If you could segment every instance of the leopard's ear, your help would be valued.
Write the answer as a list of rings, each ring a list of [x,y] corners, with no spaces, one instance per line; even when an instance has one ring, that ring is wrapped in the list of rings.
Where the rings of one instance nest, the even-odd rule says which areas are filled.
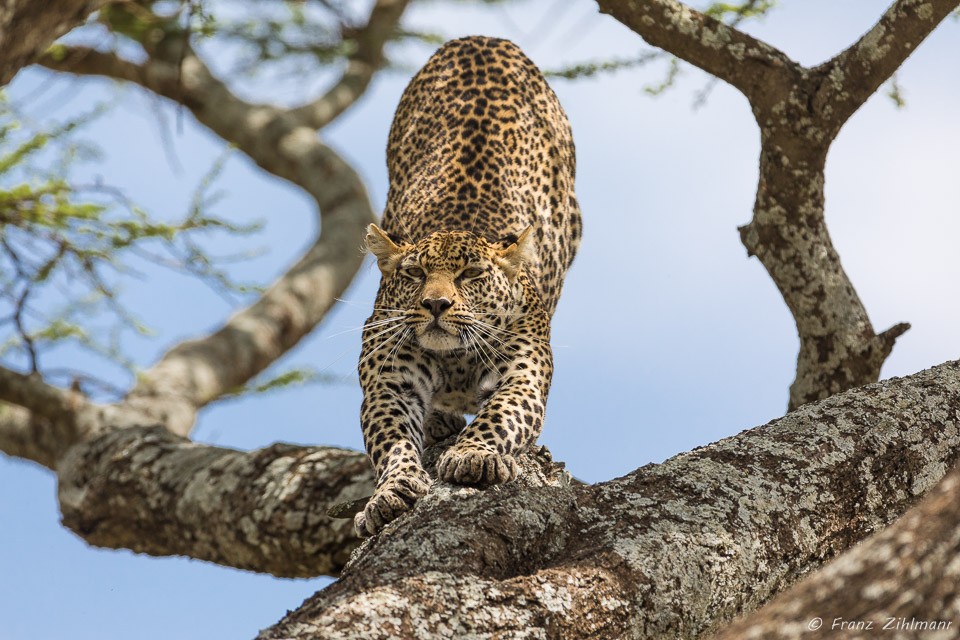
[[[374,224],[369,224],[365,239],[367,248],[372,254],[376,256],[380,270],[386,276],[390,275],[395,271],[403,252],[403,248],[399,246],[390,239],[384,231]]]
[[[534,227],[531,225],[522,232],[514,243],[502,250],[498,251],[498,263],[512,282],[516,278],[522,265],[532,258],[534,249],[532,233]]]

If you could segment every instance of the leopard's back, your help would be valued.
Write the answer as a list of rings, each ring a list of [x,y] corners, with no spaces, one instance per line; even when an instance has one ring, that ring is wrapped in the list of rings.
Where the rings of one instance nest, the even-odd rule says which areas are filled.
[[[401,99],[388,139],[387,158],[390,187],[383,220],[384,231],[412,243],[434,232],[453,229],[471,231],[490,240],[514,240],[525,228],[534,225],[536,254],[525,267],[537,287],[547,313],[554,314],[565,274],[580,244],[581,218],[574,191],[575,153],[569,122],[556,97],[537,67],[512,43],[505,40],[474,36],[449,42],[440,48],[409,84]]]

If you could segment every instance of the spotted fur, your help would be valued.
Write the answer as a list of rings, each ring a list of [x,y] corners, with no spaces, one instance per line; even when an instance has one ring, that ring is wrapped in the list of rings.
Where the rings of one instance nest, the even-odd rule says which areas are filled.
[[[377,258],[382,277],[374,311],[365,326],[359,372],[364,394],[361,417],[365,446],[378,475],[377,491],[354,522],[360,535],[371,535],[412,506],[432,482],[419,460],[424,445],[458,433],[455,444],[441,456],[437,473],[444,481],[481,486],[513,480],[518,472],[512,453],[535,442],[541,431],[552,372],[549,321],[556,307],[565,274],[578,248],[582,222],[574,192],[575,154],[569,123],[556,97],[535,65],[511,42],[492,38],[470,37],[445,43],[413,79],[401,98],[389,136],[387,158],[390,188],[381,228],[371,224],[366,245]],[[477,415],[467,426],[464,413]]]

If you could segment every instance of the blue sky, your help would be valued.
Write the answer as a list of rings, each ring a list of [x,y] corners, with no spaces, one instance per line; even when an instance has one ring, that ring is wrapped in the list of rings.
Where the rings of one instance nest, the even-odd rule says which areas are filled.
[[[660,82],[666,69],[661,65],[588,80],[551,82],[571,120],[578,152],[577,192],[584,214],[584,243],[568,278],[552,330],[556,370],[542,442],[584,481],[602,481],[771,420],[784,412],[798,344],[792,318],[758,260],[747,258],[735,228],[749,221],[756,185],[759,136],[744,97],[719,83],[702,109],[690,107],[708,77],[686,66],[676,88],[653,100],[642,89]],[[909,374],[960,355],[957,239],[960,235],[960,141],[957,21],[948,19],[907,62],[899,75],[908,104],[903,111],[876,95],[846,125],[831,149],[827,166],[827,219],[833,240],[878,332],[902,320],[912,323],[884,367],[884,377]],[[0,456],[0,640],[203,638],[250,638],[330,580],[281,580],[178,558],[152,558],[90,548],[59,525],[53,475],[34,465]],[[313,365],[344,378],[343,384],[307,387],[246,400],[214,404],[201,415],[195,434],[197,440],[241,448],[258,448],[276,441],[361,447],[358,413],[361,391],[351,380],[360,343],[358,332],[340,333],[363,322],[371,306],[379,274],[369,261],[333,314],[278,366]],[[87,170],[117,185],[157,215],[183,215],[201,175],[223,150],[222,142],[171,106],[130,88],[113,111],[85,132],[104,150],[105,161]],[[498,9],[423,3],[406,20],[455,36],[477,33],[511,38],[544,69],[587,59],[635,56],[647,45],[586,0],[563,2],[525,2]],[[236,154],[229,160],[219,187],[226,194],[214,212],[237,221],[266,220],[265,233],[241,246],[270,248],[266,254],[235,269],[238,276],[268,283],[293,261],[315,232],[311,200]],[[789,0],[766,19],[744,28],[808,66],[821,62],[850,44],[881,15],[885,1]],[[155,340],[130,342],[131,353],[146,366],[177,341],[209,331],[222,322],[232,307],[199,283],[148,268],[146,281],[130,283],[123,298],[159,331]],[[360,170],[377,210],[387,195],[384,147],[392,114],[409,74],[380,75],[365,98],[323,135]],[[118,92],[110,82],[59,79],[28,69],[9,88],[15,98],[49,84],[30,104],[38,117],[59,118]],[[266,78],[241,87],[252,98],[292,103],[319,91],[327,77],[282,81]],[[170,122],[174,167],[163,148],[158,111]],[[412,69],[429,57],[426,48],[406,51]],[[100,365],[68,352],[59,356],[77,367]]]

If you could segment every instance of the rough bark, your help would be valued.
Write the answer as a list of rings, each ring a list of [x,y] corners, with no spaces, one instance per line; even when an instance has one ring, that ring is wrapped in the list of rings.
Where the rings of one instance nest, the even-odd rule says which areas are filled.
[[[739,229],[749,255],[759,257],[794,316],[800,340],[796,377],[790,389],[789,409],[879,379],[881,367],[897,340],[910,326],[902,322],[878,335],[841,264],[828,232],[824,215],[824,166],[828,148],[842,126],[938,24],[960,4],[955,0],[898,0],[858,42],[829,61],[809,70],[777,50],[674,0],[638,0],[631,2],[597,0],[602,11],[609,13],[651,43],[735,86],[748,98],[761,131],[760,176],[752,221]]]
[[[41,3],[36,0],[3,0],[0,4],[0,86],[6,85],[21,68],[35,61],[54,40],[81,23],[94,11],[106,4],[106,0],[49,0]]]
[[[791,85],[796,64],[783,52],[711,17],[703,14],[675,0],[637,0],[626,2],[615,0],[596,0],[601,12],[609,14],[642,37],[646,42],[696,66],[737,88],[753,103],[772,100],[768,95]]]
[[[35,375],[25,375],[0,368],[0,451],[32,460],[57,471],[63,525],[94,546],[129,549],[154,555],[183,555],[234,567],[288,577],[337,575],[358,543],[350,520],[331,519],[326,512],[333,505],[372,494],[374,475],[365,454],[331,447],[305,447],[277,444],[258,451],[244,452],[194,443],[154,421],[154,412],[139,410],[137,404],[96,405],[77,393],[48,386]]]
[[[594,487],[520,483],[481,491],[438,484],[415,509],[365,545],[336,585],[322,592],[262,637],[384,637],[407,628],[428,637],[487,632],[524,637],[624,637],[694,637],[759,604],[812,568],[897,517],[957,460],[960,441],[960,362],[951,362],[910,377],[868,386],[805,407],[769,424]],[[71,449],[58,465],[64,522],[91,543],[157,554],[181,554],[277,575],[338,574],[350,549],[356,545],[347,519],[331,523],[324,514],[328,505],[369,493],[373,479],[362,453],[278,445],[251,454],[198,445],[146,424],[108,432]],[[388,604],[371,610],[372,599]]]
[[[37,462],[52,469],[72,446],[113,430],[158,424],[150,412],[145,412],[128,403],[105,405],[92,402],[81,393],[62,389],[46,384],[38,374],[23,374],[0,367],[0,451]]]
[[[827,229],[824,213],[824,177],[825,149],[807,148],[789,133],[781,135],[775,129],[766,129],[761,136],[760,181],[751,222],[740,228],[741,239],[749,254],[758,257],[768,271],[794,317],[800,339],[796,377],[790,388],[789,409],[878,379],[882,365],[893,348],[896,339],[910,327],[908,323],[900,323],[880,334],[876,334],[863,305],[842,266]]]
[[[91,544],[112,548],[126,548],[153,555],[184,555],[224,565],[287,577],[337,576],[359,541],[353,529],[352,518],[331,519],[326,512],[336,505],[359,501],[373,493],[374,474],[364,453],[349,450],[276,444],[259,451],[247,452],[195,444],[158,426],[116,431],[73,449],[58,466],[60,501],[64,524]],[[521,456],[525,485],[565,484],[567,476],[551,463],[548,453]]]
[[[307,447],[279,444],[249,452],[196,444],[159,426],[116,430],[72,449],[57,466],[62,523],[93,546],[123,548],[153,555],[181,555],[239,568],[288,577],[337,576],[358,541],[353,531],[352,520],[332,519],[325,512],[335,504],[371,495],[374,485],[373,472],[364,453],[327,447]]]
[[[812,569],[898,517],[941,478],[960,456],[960,362],[951,362],[907,378],[890,380],[833,396],[760,427],[598,485],[566,488],[509,485],[481,492],[436,487],[413,510],[362,546],[337,581],[259,637],[263,640],[284,638],[497,637],[520,638],[694,638],[756,607]]]
[[[901,640],[917,638],[955,639],[960,633],[960,480],[960,470],[955,469],[919,504],[893,525],[842,555],[826,567],[775,598],[770,604],[719,633],[713,640],[733,640],[744,638],[755,640],[821,639],[836,638],[840,633],[845,638],[869,638],[880,637]]]

